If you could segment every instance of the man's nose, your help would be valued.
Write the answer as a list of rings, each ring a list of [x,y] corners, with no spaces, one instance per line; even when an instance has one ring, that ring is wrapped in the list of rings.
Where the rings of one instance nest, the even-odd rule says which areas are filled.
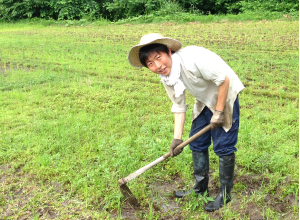
[[[159,61],[155,61],[155,64],[157,68],[161,68],[162,65],[161,64]]]

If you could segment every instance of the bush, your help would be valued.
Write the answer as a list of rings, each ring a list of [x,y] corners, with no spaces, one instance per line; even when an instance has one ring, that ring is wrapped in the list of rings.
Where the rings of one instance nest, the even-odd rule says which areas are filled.
[[[192,12],[196,12],[204,14],[227,14],[229,11],[233,13],[238,13],[239,11],[240,6],[234,10],[231,9],[231,6],[236,4],[240,0],[178,0],[178,3],[186,10]]]
[[[107,10],[110,13],[108,19],[116,21],[122,19],[134,17],[142,15],[151,14],[157,12],[167,11],[168,13],[170,10],[173,12],[172,8],[176,8],[177,10],[181,10],[180,6],[174,1],[166,0],[113,0],[113,2],[108,2],[104,4],[104,6]]]
[[[104,9],[101,6],[102,0],[95,1],[97,0],[51,0],[47,1],[39,0],[0,0],[0,16],[6,20],[16,20],[24,18],[40,17],[41,18],[51,18],[60,20],[67,19],[79,19],[85,16],[96,19],[96,18],[101,17],[101,9]]]
[[[0,17],[1,17],[6,20],[14,20],[18,19],[36,17],[40,17],[53,16],[54,11],[50,6],[48,1],[36,0],[23,0],[25,1],[19,0],[0,0]]]
[[[84,16],[93,17],[98,17],[99,15],[100,8],[98,3],[92,0],[64,0],[60,1],[56,0],[52,0],[48,3],[50,3],[50,7],[54,9],[56,15],[54,19],[62,20],[67,19],[69,20],[74,19],[80,19]]]
[[[297,0],[284,0],[286,1],[278,0],[259,0],[255,1],[240,1],[238,4],[240,5],[240,9],[242,12],[255,11],[260,11],[279,12],[283,12],[288,13],[292,12],[299,11],[299,1]]]
[[[112,21],[153,14],[154,15],[172,16],[172,13],[185,12],[196,14],[228,14],[226,13],[237,14],[240,12],[258,11],[283,12],[291,13],[299,10],[299,2],[295,0],[246,0],[242,1],[238,0],[48,0],[44,1],[40,0],[0,0],[0,20],[17,20],[25,18],[30,18],[34,17],[61,20],[68,19],[66,20],[80,19],[84,18],[88,20],[92,20],[101,18],[108,19]]]

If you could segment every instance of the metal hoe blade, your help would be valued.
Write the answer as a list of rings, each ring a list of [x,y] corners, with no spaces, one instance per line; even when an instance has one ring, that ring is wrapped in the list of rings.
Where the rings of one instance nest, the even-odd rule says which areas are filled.
[[[142,174],[157,164],[170,157],[170,152],[169,152],[154,161],[150,163],[124,178],[119,179],[118,182],[120,186],[120,189],[122,193],[126,199],[132,206],[136,207],[140,206],[138,201],[130,190],[126,184],[127,183],[131,180]],[[182,143],[175,148],[182,149],[194,140],[202,135],[211,129],[211,125],[208,125],[200,131],[195,134],[187,140]]]
[[[126,184],[122,184],[121,186],[120,184],[120,188],[121,192],[129,203],[133,206],[137,207],[139,206],[139,202],[138,201],[133,194]]]

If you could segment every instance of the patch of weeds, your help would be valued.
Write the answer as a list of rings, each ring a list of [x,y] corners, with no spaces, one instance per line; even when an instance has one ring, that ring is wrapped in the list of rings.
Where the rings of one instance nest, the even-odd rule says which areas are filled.
[[[191,194],[186,196],[181,199],[176,199],[176,200],[180,206],[181,204],[183,208],[188,211],[195,211],[199,209],[203,208],[204,205],[210,201],[214,201],[214,199],[208,196],[206,191],[203,195],[200,194],[198,195],[192,190]]]
[[[1,194],[0,197],[0,206],[4,206],[6,204],[6,200],[5,196]]]
[[[234,185],[234,189],[238,191],[243,191],[248,187],[244,186],[241,182],[238,182],[238,183]]]

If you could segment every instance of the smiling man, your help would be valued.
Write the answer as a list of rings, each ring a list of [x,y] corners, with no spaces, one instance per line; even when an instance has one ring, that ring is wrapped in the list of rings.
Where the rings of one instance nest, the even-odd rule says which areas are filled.
[[[213,211],[218,209],[231,200],[230,193],[233,183],[235,160],[236,145],[238,137],[239,121],[239,105],[238,94],[245,88],[233,70],[216,54],[202,47],[190,46],[181,49],[182,45],[180,42],[171,38],[164,37],[159,34],[153,33],[142,36],[139,44],[131,48],[128,58],[131,65],[135,67],[146,67],[151,71],[159,75],[169,97],[173,104],[171,110],[174,114],[174,135],[170,147],[170,156],[178,156],[182,151],[175,148],[183,142],[182,137],[187,108],[185,94],[185,90],[195,97],[195,103],[193,111],[193,120],[190,132],[190,137],[211,123],[212,130],[201,136],[189,144],[192,151],[194,174],[196,182],[193,188],[187,191],[179,191],[175,192],[175,196],[180,198],[191,193],[193,189],[196,194],[203,194],[208,191],[209,169],[209,157],[208,148],[213,140],[213,149],[216,155],[219,156],[219,165],[220,187],[219,193],[213,202],[209,202],[205,207],[205,211]]]

